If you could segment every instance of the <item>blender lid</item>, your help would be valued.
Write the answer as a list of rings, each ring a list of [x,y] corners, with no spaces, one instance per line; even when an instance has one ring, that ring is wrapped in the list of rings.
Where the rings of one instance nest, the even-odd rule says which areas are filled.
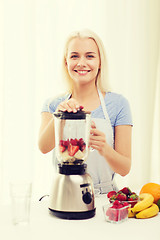
[[[72,120],[81,119],[86,119],[86,115],[91,114],[91,112],[87,111],[89,112],[82,111],[84,110],[80,110],[75,113],[71,112],[69,112],[59,111],[54,113],[54,116],[60,119],[74,119]]]

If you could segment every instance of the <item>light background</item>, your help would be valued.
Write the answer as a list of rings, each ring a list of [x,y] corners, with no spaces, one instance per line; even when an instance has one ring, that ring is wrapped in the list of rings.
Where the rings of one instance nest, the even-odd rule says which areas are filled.
[[[69,33],[79,29],[88,28],[96,32],[102,40],[105,46],[108,59],[110,82],[113,91],[124,95],[129,101],[133,117],[132,168],[130,173],[125,177],[117,176],[117,185],[122,186],[130,186],[133,190],[138,189],[147,182],[151,181],[160,183],[160,129],[159,125],[160,117],[160,0],[39,0],[0,0],[0,115],[0,176],[1,202],[6,203],[9,199],[9,182],[14,179],[27,179],[33,181],[33,196],[35,200],[49,192],[53,174],[52,153],[45,155],[41,154],[37,146],[40,121],[40,114],[43,103],[49,97],[55,97],[65,91],[65,83],[61,76],[61,61],[65,40]]]

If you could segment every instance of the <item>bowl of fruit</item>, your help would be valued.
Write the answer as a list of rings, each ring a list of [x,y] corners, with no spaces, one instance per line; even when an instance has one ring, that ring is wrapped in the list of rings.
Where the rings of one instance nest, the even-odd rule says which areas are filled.
[[[116,192],[117,191],[112,191],[108,192],[107,196],[109,200],[110,203],[112,203],[116,200],[120,201],[121,203],[125,203],[125,202],[131,205],[132,208],[139,200],[139,199],[138,195],[134,192],[131,191],[129,187],[125,187],[120,190]]]
[[[124,221],[128,219],[128,209],[132,206],[129,203],[125,202],[123,203],[117,200],[116,199],[113,203],[107,204],[103,206],[103,210],[105,219],[107,222],[114,223],[119,223]]]

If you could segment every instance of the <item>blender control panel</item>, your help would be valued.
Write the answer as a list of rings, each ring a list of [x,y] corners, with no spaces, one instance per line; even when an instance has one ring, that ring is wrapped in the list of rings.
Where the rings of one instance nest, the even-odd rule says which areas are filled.
[[[89,183],[85,183],[87,184],[82,184],[79,186],[83,189],[82,192],[82,199],[85,204],[90,204],[92,201],[92,197],[91,188]]]

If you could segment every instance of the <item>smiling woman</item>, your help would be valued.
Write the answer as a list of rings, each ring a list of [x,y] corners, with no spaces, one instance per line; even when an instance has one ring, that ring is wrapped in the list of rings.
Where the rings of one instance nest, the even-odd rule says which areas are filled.
[[[73,88],[73,83],[70,73],[69,75],[70,69],[67,67],[72,63],[74,68],[74,63],[76,63],[78,68],[79,69],[74,69],[75,71],[80,70],[89,70],[92,74],[93,72],[92,70],[91,72],[92,64],[94,69],[94,73],[97,79],[97,85],[102,91],[109,90],[108,73],[108,68],[107,70],[108,65],[107,62],[106,55],[103,43],[101,40],[94,32],[86,30],[84,30],[80,32],[75,32],[71,33],[66,41],[64,52],[63,67],[62,69],[64,77],[68,83],[69,91]],[[83,65],[84,63],[89,64],[89,66]],[[88,67],[89,69],[86,68]]]
[[[71,78],[78,83],[78,81],[80,85],[84,80],[86,85],[86,83],[92,81],[95,85],[95,80],[98,74],[98,72],[100,68],[100,60],[98,48],[94,40],[93,39],[85,38],[75,38],[70,41],[66,58],[66,66],[70,75]]]
[[[65,47],[65,52],[63,60],[63,77],[61,70],[61,55],[67,33],[79,28],[91,28],[101,37],[107,51],[107,60],[98,38],[94,34],[99,51],[101,63],[97,78],[97,85],[104,97],[113,132],[118,136],[118,126],[114,128],[115,120],[113,112],[117,112],[121,104],[126,102],[123,98],[117,100],[117,104],[111,104],[109,100],[119,96],[113,93],[108,93],[111,89],[108,82],[108,71],[111,85],[113,90],[127,98],[131,106],[134,125],[132,147],[132,167],[130,172],[125,178],[116,174],[117,182],[120,187],[126,185],[134,189],[138,189],[148,181],[160,183],[160,125],[160,50],[160,0],[148,1],[111,1],[83,0],[79,1],[67,0],[43,0],[39,1],[33,0],[6,0],[0,2],[0,115],[0,172],[0,187],[2,195],[0,201],[5,202],[9,199],[8,188],[8,181],[10,177],[29,175],[33,172],[34,191],[37,200],[43,193],[49,192],[53,174],[53,168],[51,160],[54,154],[54,150],[49,138],[46,138],[46,148],[43,152],[47,152],[50,145],[50,152],[45,155],[40,152],[37,146],[37,138],[41,119],[39,115],[45,98],[51,98],[44,103],[42,116],[46,113],[45,126],[51,118],[49,112],[53,113],[59,104],[68,98],[73,88],[73,81],[68,72],[66,64],[66,55],[69,47]],[[89,107],[92,111],[92,118],[99,116],[104,119],[100,101],[98,97],[93,96]],[[67,90],[69,91],[57,100],[56,97]],[[100,128],[103,133],[103,127],[100,123]],[[74,37],[72,33],[68,40]],[[119,114],[119,121],[121,116],[122,110]],[[68,85],[66,88],[66,83],[63,79],[67,81]],[[90,35],[90,39],[94,36]],[[84,37],[87,37],[83,32]]]
[[[77,112],[82,105],[85,111],[91,111],[92,123],[91,127],[89,144],[95,151],[91,153],[86,160],[88,167],[88,171],[92,178],[95,187],[100,189],[101,193],[105,193],[112,190],[116,190],[117,188],[114,178],[115,173],[125,176],[129,173],[131,165],[131,130],[132,122],[129,104],[127,100],[122,95],[109,92],[109,89],[105,89],[105,83],[108,77],[100,74],[106,70],[105,51],[102,42],[96,34],[88,30],[87,31],[77,32],[71,35],[67,41],[64,56],[64,63],[63,65],[67,76],[67,80],[70,84],[70,90],[68,94],[47,103],[47,108],[45,105],[42,112],[41,124],[39,138],[39,148],[44,153],[50,152],[55,146],[54,121],[52,114],[56,111],[60,111]],[[56,159],[54,155],[54,161],[56,164]]]

